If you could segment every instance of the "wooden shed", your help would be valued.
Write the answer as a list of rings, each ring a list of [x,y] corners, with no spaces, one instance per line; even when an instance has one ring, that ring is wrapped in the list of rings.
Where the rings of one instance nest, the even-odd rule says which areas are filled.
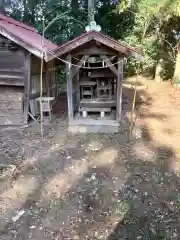
[[[108,126],[119,127],[122,117],[122,89],[124,62],[124,58],[128,56],[133,56],[138,60],[142,60],[143,56],[138,51],[96,31],[92,30],[66,43],[54,50],[53,56],[48,56],[48,60],[52,60],[56,56],[60,58],[60,60],[66,63],[67,89],[68,108],[69,126]]]
[[[40,96],[40,65],[43,51],[51,51],[56,50],[57,46],[40,35],[38,34],[36,29],[28,26],[9,17],[0,14],[0,125],[23,125],[28,123],[29,113],[34,117],[37,113],[36,103],[35,99]],[[47,62],[46,55],[44,61],[43,84],[43,94],[46,95],[51,94],[51,96],[55,97],[56,90],[55,74],[54,61]],[[42,43],[44,43],[44,49],[42,44]]]

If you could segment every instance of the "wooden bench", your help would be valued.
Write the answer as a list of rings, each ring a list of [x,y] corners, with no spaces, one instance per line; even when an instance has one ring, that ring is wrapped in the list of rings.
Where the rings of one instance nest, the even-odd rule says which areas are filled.
[[[102,118],[106,117],[105,116],[105,112],[111,112],[111,108],[91,108],[85,107],[81,107],[80,106],[79,111],[82,112],[83,117],[87,117],[87,113],[90,112],[100,112],[101,119]]]

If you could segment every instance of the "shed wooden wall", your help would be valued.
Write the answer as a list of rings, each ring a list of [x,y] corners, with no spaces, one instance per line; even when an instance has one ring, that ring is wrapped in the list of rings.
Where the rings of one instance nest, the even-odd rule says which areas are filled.
[[[15,45],[7,39],[1,36],[0,37],[0,85],[22,86],[24,86],[24,50]]]
[[[23,87],[5,86],[0,85],[0,125],[18,125],[23,124],[23,110],[22,101],[24,89]]]
[[[18,125],[23,124],[23,105],[24,83],[24,68],[25,50],[10,41],[4,37],[0,35],[0,125]]]

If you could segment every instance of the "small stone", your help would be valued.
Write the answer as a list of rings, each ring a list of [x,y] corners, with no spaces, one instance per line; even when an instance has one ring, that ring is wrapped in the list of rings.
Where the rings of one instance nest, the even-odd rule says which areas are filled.
[[[95,180],[96,178],[95,174],[92,174],[91,179],[91,180]]]
[[[173,237],[177,237],[178,236],[176,232],[174,232],[173,235]]]
[[[142,239],[142,236],[137,236],[137,239]]]
[[[144,196],[148,196],[148,193],[146,192],[144,192]]]
[[[37,228],[35,227],[37,226],[33,225],[29,227],[31,228],[29,229],[32,229]]]
[[[78,234],[77,236],[76,234],[73,238],[74,240],[78,240],[79,238]]]

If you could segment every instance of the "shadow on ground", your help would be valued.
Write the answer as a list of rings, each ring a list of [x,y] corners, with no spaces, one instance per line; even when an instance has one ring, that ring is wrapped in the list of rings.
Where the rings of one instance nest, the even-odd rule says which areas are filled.
[[[29,238],[38,240],[53,239],[57,240],[68,239],[104,239],[108,240],[119,239],[126,239],[130,240],[139,239],[179,239],[180,233],[179,222],[180,212],[179,178],[174,171],[175,154],[171,148],[165,145],[155,143],[147,125],[143,124],[139,126],[138,134],[135,126],[131,141],[128,141],[127,129],[117,134],[99,134],[73,135],[67,132],[67,121],[58,121],[53,126],[45,129],[45,139],[41,140],[38,133],[36,134],[28,129],[14,135],[21,149],[21,161],[17,163],[17,170],[7,179],[1,178],[0,197],[0,239],[4,240],[23,239]],[[146,114],[141,114],[140,119],[153,117],[162,122],[165,116],[150,113],[146,110]],[[24,211],[23,215],[14,222],[13,218],[20,210]],[[13,155],[8,162],[12,165],[16,155]],[[28,143],[29,147],[25,148]]]

